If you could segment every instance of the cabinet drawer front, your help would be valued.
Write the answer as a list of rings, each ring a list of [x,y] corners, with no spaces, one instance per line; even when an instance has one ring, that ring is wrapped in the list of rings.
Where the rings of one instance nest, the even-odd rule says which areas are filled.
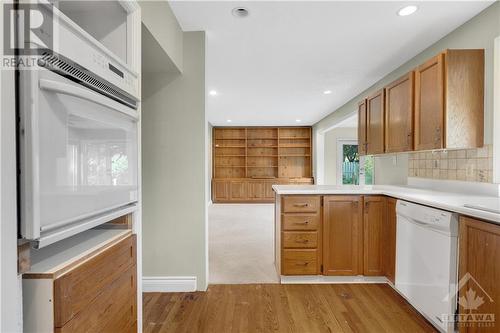
[[[56,332],[72,332],[134,332],[133,330],[136,326],[137,313],[136,304],[137,301],[136,294],[137,287],[136,282],[136,266],[131,266],[128,270],[122,273],[120,277],[108,286],[84,309],[61,328],[57,329]]]
[[[56,327],[61,327],[80,312],[86,309],[92,301],[115,281],[120,278],[129,268],[135,265],[136,261],[136,235],[131,235],[85,262],[54,281],[54,318]]]
[[[310,232],[305,232],[290,231],[282,233],[283,239],[283,248],[316,248],[318,244],[318,234],[316,231]]]
[[[284,275],[314,275],[318,274],[318,257],[317,259],[318,251],[316,250],[290,250],[286,249],[282,251],[283,255],[282,271]]]
[[[284,214],[286,215],[282,215],[283,226],[283,230],[318,230],[320,218],[320,214],[308,215],[303,214],[299,215],[288,215]]]
[[[320,204],[320,196],[284,196],[283,199],[283,208],[284,212],[288,213],[299,212],[319,212]]]

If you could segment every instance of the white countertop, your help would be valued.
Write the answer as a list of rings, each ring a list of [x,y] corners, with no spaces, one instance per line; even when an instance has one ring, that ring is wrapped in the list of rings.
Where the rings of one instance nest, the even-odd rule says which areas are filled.
[[[500,213],[496,213],[473,208],[464,207],[468,205],[480,206],[493,211],[500,211],[500,197],[487,195],[474,194],[468,195],[464,193],[438,191],[406,186],[392,186],[386,185],[364,186],[346,186],[324,185],[273,185],[274,191],[280,195],[381,195],[385,195],[399,199],[421,204],[490,221],[500,224]]]
[[[77,262],[105,246],[123,238],[131,234],[131,229],[113,229],[95,228],[83,232],[50,245],[41,249],[32,249],[30,254],[31,258],[31,266],[30,271],[26,274],[54,274],[72,263]]]

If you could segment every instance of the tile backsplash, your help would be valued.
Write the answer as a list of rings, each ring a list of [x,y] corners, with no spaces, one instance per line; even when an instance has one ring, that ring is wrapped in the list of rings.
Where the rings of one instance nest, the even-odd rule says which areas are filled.
[[[456,180],[478,182],[486,182],[491,183],[493,180],[493,163],[492,159],[493,153],[493,145],[486,145],[482,148],[455,150],[448,150],[417,152],[409,153],[408,162],[408,175],[411,177],[416,177],[446,180]]]

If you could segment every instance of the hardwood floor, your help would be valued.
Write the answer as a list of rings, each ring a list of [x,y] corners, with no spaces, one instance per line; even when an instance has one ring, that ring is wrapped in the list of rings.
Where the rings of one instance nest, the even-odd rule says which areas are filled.
[[[346,284],[312,285],[253,284],[255,285],[211,285],[206,293],[201,292],[183,293],[144,293],[144,332],[188,332],[192,333],[203,332],[221,333],[226,332],[292,332],[303,333],[326,332],[437,332],[434,328],[429,324],[404,300],[389,286],[384,284]]]

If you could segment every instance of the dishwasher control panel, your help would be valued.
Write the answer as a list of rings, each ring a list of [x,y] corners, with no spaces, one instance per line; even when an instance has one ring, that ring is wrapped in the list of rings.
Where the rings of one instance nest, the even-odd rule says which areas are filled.
[[[412,222],[422,226],[439,230],[456,235],[458,231],[458,214],[426,206],[400,200],[397,201],[396,209],[397,215],[406,218]]]

